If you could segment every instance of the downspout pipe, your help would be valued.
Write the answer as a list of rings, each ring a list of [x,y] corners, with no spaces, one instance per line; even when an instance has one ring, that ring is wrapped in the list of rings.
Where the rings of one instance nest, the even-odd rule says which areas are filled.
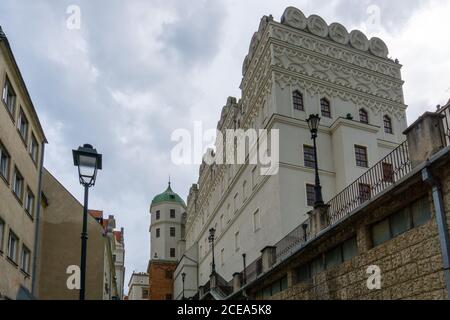
[[[35,221],[35,228],[34,247],[34,251],[32,267],[32,286],[31,290],[32,296],[36,299],[37,290],[36,286],[37,280],[37,263],[39,254],[40,230],[40,219],[41,209],[42,187],[42,179],[44,167],[44,162],[45,146],[46,142],[44,141],[41,143],[42,147],[40,161],[39,173],[38,182],[38,190],[37,207]]]
[[[443,203],[442,192],[441,187],[439,183],[433,176],[428,165],[427,167],[422,170],[422,177],[423,181],[430,185],[432,192],[433,200],[436,213],[436,220],[438,228],[441,251],[443,262],[444,271],[446,287],[447,291],[447,299],[450,300],[450,238],[448,233],[448,229],[446,216]]]

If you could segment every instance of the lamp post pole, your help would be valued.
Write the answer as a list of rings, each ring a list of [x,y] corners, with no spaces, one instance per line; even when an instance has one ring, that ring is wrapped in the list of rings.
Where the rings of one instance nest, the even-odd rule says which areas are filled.
[[[85,285],[86,271],[87,249],[87,243],[88,237],[87,226],[88,204],[89,187],[86,185],[84,188],[84,201],[83,220],[82,233],[81,237],[82,241],[81,248],[81,256],[80,273],[81,271],[80,280],[80,285],[79,300],[85,300]]]
[[[319,124],[321,119],[320,119],[319,115],[310,115],[309,119],[307,119],[308,125],[309,125],[312,137],[314,150],[315,173],[315,184],[314,188],[315,192],[315,202],[314,207],[317,208],[324,205],[322,194],[322,188],[320,182],[318,163],[317,148],[317,142],[316,142],[318,135],[318,130]]]
[[[78,169],[80,183],[84,188],[84,202],[81,240],[81,251],[80,274],[80,281],[79,300],[85,300],[86,288],[87,250],[88,231],[87,229],[89,188],[95,185],[97,171],[102,169],[102,155],[97,153],[97,150],[92,147],[92,145],[86,144],[76,150],[73,150],[73,156],[74,164]]]
[[[216,269],[215,268],[215,260],[214,249],[215,231],[217,231],[213,228],[212,227],[209,231],[210,233],[209,240],[212,245],[212,274],[215,274]]]

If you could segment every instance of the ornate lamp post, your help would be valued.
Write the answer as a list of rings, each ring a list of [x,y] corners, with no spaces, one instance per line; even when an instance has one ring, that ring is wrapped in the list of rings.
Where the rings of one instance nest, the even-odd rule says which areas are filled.
[[[321,118],[318,114],[316,115],[311,115],[307,120],[308,125],[311,133],[314,146],[315,173],[315,202],[314,207],[317,208],[324,205],[322,194],[322,189],[320,183],[318,164],[317,150],[317,146],[316,142],[318,135],[318,130]]]
[[[81,238],[82,242],[81,246],[80,285],[79,300],[85,300],[85,289],[86,267],[87,245],[87,241],[88,237],[87,228],[88,200],[88,196],[89,188],[95,185],[97,173],[97,171],[102,169],[102,155],[97,153],[97,150],[92,147],[92,145],[86,144],[82,147],[79,147],[78,150],[73,150],[73,155],[74,165],[78,167],[79,179],[81,185],[84,186],[84,201],[83,222]]]
[[[183,272],[182,275],[182,300],[186,300],[185,297],[185,283],[186,273]]]
[[[216,270],[215,269],[215,263],[214,246],[215,234],[216,230],[213,228],[212,227],[209,231],[210,235],[208,239],[209,239],[209,241],[212,245],[212,274],[215,274]]]

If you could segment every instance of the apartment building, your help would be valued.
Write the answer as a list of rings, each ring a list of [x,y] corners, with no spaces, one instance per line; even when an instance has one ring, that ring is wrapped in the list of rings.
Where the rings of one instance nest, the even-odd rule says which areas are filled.
[[[318,114],[321,118],[317,142],[317,156],[323,196],[326,203],[404,141],[403,132],[406,128],[406,107],[404,103],[400,63],[389,58],[387,45],[379,38],[370,39],[358,30],[349,31],[339,23],[327,24],[320,16],[312,15],[307,18],[298,8],[288,7],[279,23],[270,16],[264,16],[250,43],[249,52],[243,63],[242,96],[238,99],[229,97],[218,124],[218,130],[224,134],[227,129],[279,129],[279,170],[277,175],[263,175],[265,167],[247,162],[243,165],[201,164],[198,182],[192,186],[188,199],[185,244],[186,252],[196,247],[198,251],[197,270],[179,264],[175,281],[175,292],[180,292],[181,274],[185,273],[187,278],[197,278],[199,287],[208,286],[211,274],[212,249],[208,240],[210,228],[216,229],[215,242],[216,271],[225,282],[231,281],[234,274],[260,258],[261,249],[278,242],[307,220],[314,203],[314,150],[307,119],[312,114]],[[366,192],[365,186],[361,184],[359,192]]]
[[[0,299],[29,299],[33,297],[33,284],[36,279],[36,250],[38,234],[38,227],[40,212],[39,199],[41,191],[41,179],[43,164],[44,147],[47,141],[31,98],[6,36],[0,26],[0,83],[2,90],[2,95],[0,103]]]
[[[146,273],[139,273],[133,272],[128,285],[128,295],[127,300],[137,301],[138,300],[148,300],[149,298],[149,275]]]

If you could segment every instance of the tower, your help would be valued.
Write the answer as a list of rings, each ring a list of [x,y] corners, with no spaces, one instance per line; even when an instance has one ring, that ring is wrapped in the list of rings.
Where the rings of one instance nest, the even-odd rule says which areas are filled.
[[[149,295],[150,300],[169,300],[173,298],[173,274],[176,268],[181,255],[178,249],[178,242],[183,238],[184,228],[183,216],[186,211],[186,205],[183,199],[173,191],[170,182],[167,190],[155,197],[150,205],[151,223],[150,227],[151,241],[150,260],[148,269],[150,290]]]

